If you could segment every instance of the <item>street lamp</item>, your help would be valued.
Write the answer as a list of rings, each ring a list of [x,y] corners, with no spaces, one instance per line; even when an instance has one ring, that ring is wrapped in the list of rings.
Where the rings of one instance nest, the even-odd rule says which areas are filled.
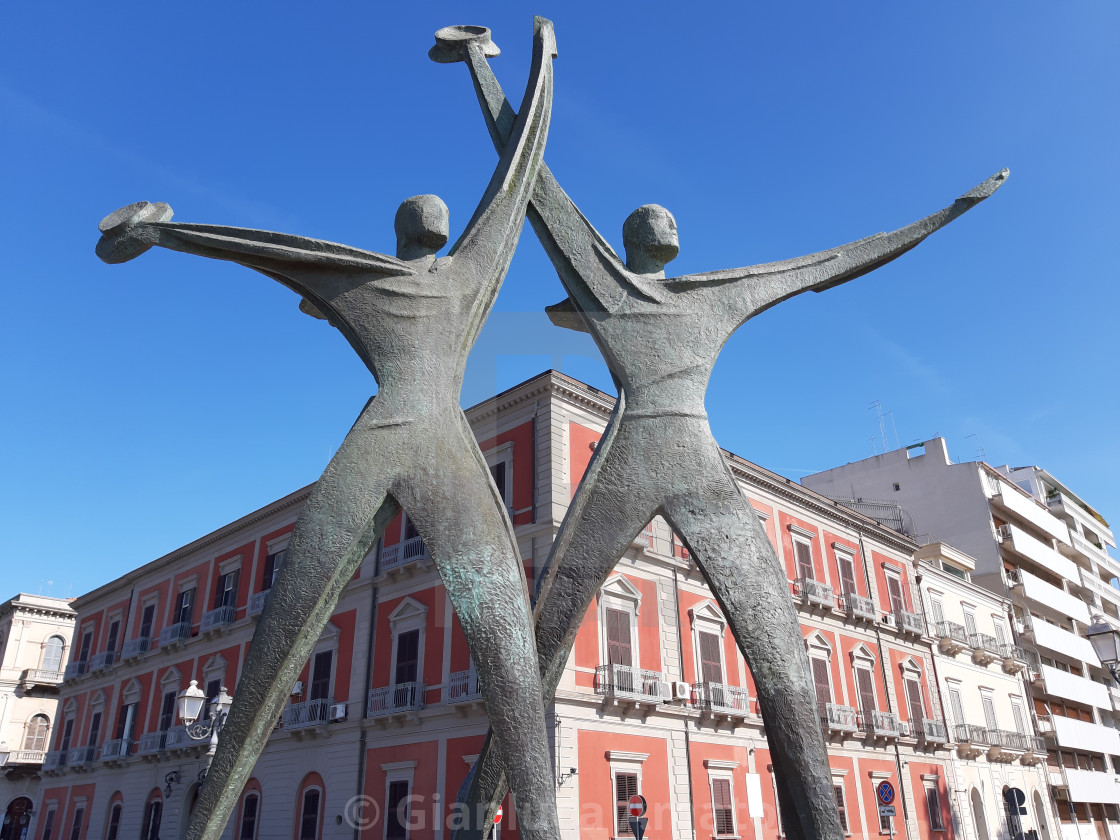
[[[1103,666],[1109,670],[1115,682],[1120,685],[1120,676],[1118,672],[1120,668],[1120,632],[1100,615],[1094,617],[1094,622],[1086,631],[1086,635]]]
[[[220,734],[233,701],[228,694],[225,686],[221,686],[218,695],[209,702],[209,715],[207,720],[198,720],[206,700],[204,692],[198,688],[196,680],[191,680],[190,686],[177,696],[178,715],[185,725],[186,736],[194,741],[210,741],[204,764],[198,775],[198,783],[202,784],[215,754]]]

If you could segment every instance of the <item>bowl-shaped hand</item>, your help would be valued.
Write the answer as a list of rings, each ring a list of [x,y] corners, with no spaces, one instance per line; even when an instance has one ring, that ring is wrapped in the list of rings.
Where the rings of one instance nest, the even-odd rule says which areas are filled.
[[[143,201],[121,208],[105,217],[98,225],[102,235],[96,246],[96,254],[106,263],[122,263],[133,259],[148,250],[154,243],[150,230],[145,227],[144,223],[169,221],[173,215],[171,207],[165,203],[151,203]]]

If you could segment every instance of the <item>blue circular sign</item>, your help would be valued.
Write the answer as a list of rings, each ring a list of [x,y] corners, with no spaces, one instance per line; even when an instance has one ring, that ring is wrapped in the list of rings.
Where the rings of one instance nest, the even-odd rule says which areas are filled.
[[[887,805],[892,804],[895,798],[895,790],[893,785],[888,781],[881,781],[876,787],[876,793],[878,798],[882,804]]]

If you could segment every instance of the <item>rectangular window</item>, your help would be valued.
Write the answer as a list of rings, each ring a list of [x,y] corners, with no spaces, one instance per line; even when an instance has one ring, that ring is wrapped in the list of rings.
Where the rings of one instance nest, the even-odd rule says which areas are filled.
[[[120,822],[122,811],[122,805],[117,803],[112,806],[105,840],[118,840]]]
[[[257,808],[258,808],[259,798],[256,794],[250,794],[245,799],[243,803],[240,830],[238,836],[239,840],[255,840],[256,836]]]
[[[120,620],[113,620],[110,625],[106,647],[106,651],[110,652],[114,652],[117,650],[120,625]]]
[[[407,810],[408,806],[407,801],[409,794],[409,782],[405,780],[390,781],[388,787],[385,814],[386,826],[386,840],[406,840],[408,817]]]
[[[907,678],[905,682],[907,700],[909,708],[910,719],[915,725],[914,736],[920,734],[922,723],[925,717],[925,708],[921,684],[917,679]]]
[[[638,786],[638,777],[636,773],[622,772],[617,772],[615,776],[616,804],[616,824],[617,836],[633,836],[628,819],[629,815],[628,804],[630,798],[639,793]]]
[[[716,836],[733,836],[735,831],[731,790],[731,780],[724,778],[714,778],[711,783],[714,814],[715,832]]]
[[[136,713],[138,704],[134,702],[122,706],[119,713],[115,739],[132,739],[134,730]]]
[[[940,598],[931,598],[930,604],[932,616],[935,624],[939,624],[945,621],[942,602]]]
[[[1016,731],[1025,735],[1029,734],[1026,728],[1024,711],[1020,700],[1016,697],[1012,697],[1011,702],[1014,722]]]
[[[228,572],[221,576],[218,580],[217,588],[215,594],[214,609],[230,606],[236,606],[239,575],[239,569]]]
[[[866,717],[870,718],[872,712],[876,710],[876,705],[873,679],[871,671],[866,668],[856,668],[857,686],[860,704],[860,709]]]
[[[846,812],[846,808],[843,785],[834,785],[834,790],[839,818],[842,829],[845,835],[849,834],[849,827]]]
[[[174,722],[174,718],[176,702],[176,692],[173,690],[165,693],[163,697],[159,722],[159,731],[164,732],[171,728]]]
[[[994,704],[991,696],[986,693],[982,695],[982,702],[985,718],[986,727],[990,730],[998,729],[997,719],[995,713]]]
[[[159,840],[161,822],[162,818],[162,800],[156,799],[147,804],[142,825],[141,840]]]
[[[840,576],[841,588],[842,594],[857,594],[857,590],[854,569],[853,558],[845,553],[837,552],[837,562]]]
[[[927,810],[931,830],[938,831],[944,831],[944,825],[940,800],[937,784],[933,782],[927,782],[925,785],[925,794]]]
[[[420,535],[410,517],[409,518],[406,513],[403,517],[403,535],[402,542],[417,538],[420,536]]]
[[[504,460],[490,466],[490,471],[498,491],[500,497],[505,503],[508,499],[507,492],[507,465]]]
[[[793,544],[795,553],[798,579],[802,579],[811,580],[815,579],[813,568],[813,562],[810,544],[795,540]]]
[[[416,682],[418,677],[419,629],[400,633],[397,638],[397,656],[394,685]]]
[[[221,682],[220,678],[208,681],[205,691],[206,701],[203,706],[200,716],[200,720],[209,720],[211,715],[211,705],[210,701],[217,697],[220,694]]]
[[[70,836],[70,840],[80,840],[82,825],[84,818],[84,807],[78,807],[75,811]]]
[[[964,715],[962,698],[958,689],[950,688],[950,697],[953,717],[957,725],[962,725],[967,722]]]
[[[310,700],[327,699],[330,695],[330,684],[333,659],[333,651],[327,650],[315,655],[313,663],[310,690]]]
[[[620,610],[607,608],[605,612],[608,664],[614,665],[633,666],[631,639],[630,617],[628,612]]]
[[[719,684],[723,683],[721,648],[721,638],[715,633],[699,632],[698,637],[701,662],[701,680],[705,683],[714,683]]]
[[[971,610],[966,609],[964,612],[964,618],[966,631],[970,636],[973,634],[978,632],[975,615]]]
[[[879,834],[891,834],[891,817],[887,816],[880,812],[879,815]]]
[[[92,640],[93,636],[92,631],[88,631],[83,634],[78,660],[78,661],[84,663],[88,661],[92,644]]]
[[[54,823],[56,814],[56,810],[52,807],[47,812],[44,822],[42,840],[52,840]]]
[[[65,722],[61,737],[59,748],[61,752],[66,753],[70,748],[71,738],[73,733],[74,719],[72,718],[68,718]]]
[[[301,812],[299,840],[318,840],[318,822],[320,806],[320,790],[311,788],[304,793]]]
[[[887,588],[892,612],[905,611],[906,608],[900,579],[897,575],[888,573],[886,577]]]
[[[150,639],[154,620],[155,603],[144,606],[142,616],[139,637],[145,639]]]
[[[279,571],[284,561],[286,554],[286,549],[284,549],[267,555],[265,559],[262,583],[262,591],[268,591],[273,585],[275,576]]]
[[[831,694],[828,663],[825,659],[818,657],[810,657],[819,714],[822,720],[827,719],[827,704],[831,702]]]
[[[190,589],[179,593],[175,614],[174,624],[193,623],[193,604],[195,589]]]
[[[998,616],[993,616],[993,623],[994,633],[997,643],[1001,648],[1008,643],[1005,630],[1001,620]]]
[[[102,717],[102,712],[98,711],[93,714],[91,721],[90,731],[89,735],[88,746],[97,746],[99,742]]]

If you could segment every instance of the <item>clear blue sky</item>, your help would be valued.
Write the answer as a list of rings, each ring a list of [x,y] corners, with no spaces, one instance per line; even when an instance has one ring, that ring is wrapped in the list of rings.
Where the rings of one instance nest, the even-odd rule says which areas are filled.
[[[746,325],[725,348],[707,397],[713,428],[724,447],[793,478],[882,450],[873,401],[882,401],[890,446],[943,434],[956,458],[1043,465],[1119,523],[1117,353],[1116,213],[1120,5],[1108,2],[821,3],[472,5],[442,2],[332,5],[235,3],[6,5],[0,20],[0,219],[5,317],[0,333],[0,521],[3,592],[82,593],[315,479],[376,385],[340,334],[298,312],[294,294],[243,268],[155,250],[124,266],[103,266],[93,253],[100,217],[133,200],[168,201],[179,220],[275,229],[391,253],[394,209],[408,195],[435,192],[449,203],[455,235],[470,216],[496,160],[464,67],[435,65],[425,57],[436,28],[457,22],[489,25],[504,54],[493,63],[512,100],[519,101],[529,65],[532,11],[554,17],[559,49],[548,163],[587,216],[619,248],[622,219],[636,206],[657,201],[676,213],[682,248],[676,274],[794,257],[910,223],[1007,165],[1012,177],[997,195],[887,268],[840,288],[786,302]],[[589,339],[548,326],[540,310],[562,298],[561,285],[528,228],[472,365],[463,402],[472,403],[553,365],[609,391],[609,379]]]

